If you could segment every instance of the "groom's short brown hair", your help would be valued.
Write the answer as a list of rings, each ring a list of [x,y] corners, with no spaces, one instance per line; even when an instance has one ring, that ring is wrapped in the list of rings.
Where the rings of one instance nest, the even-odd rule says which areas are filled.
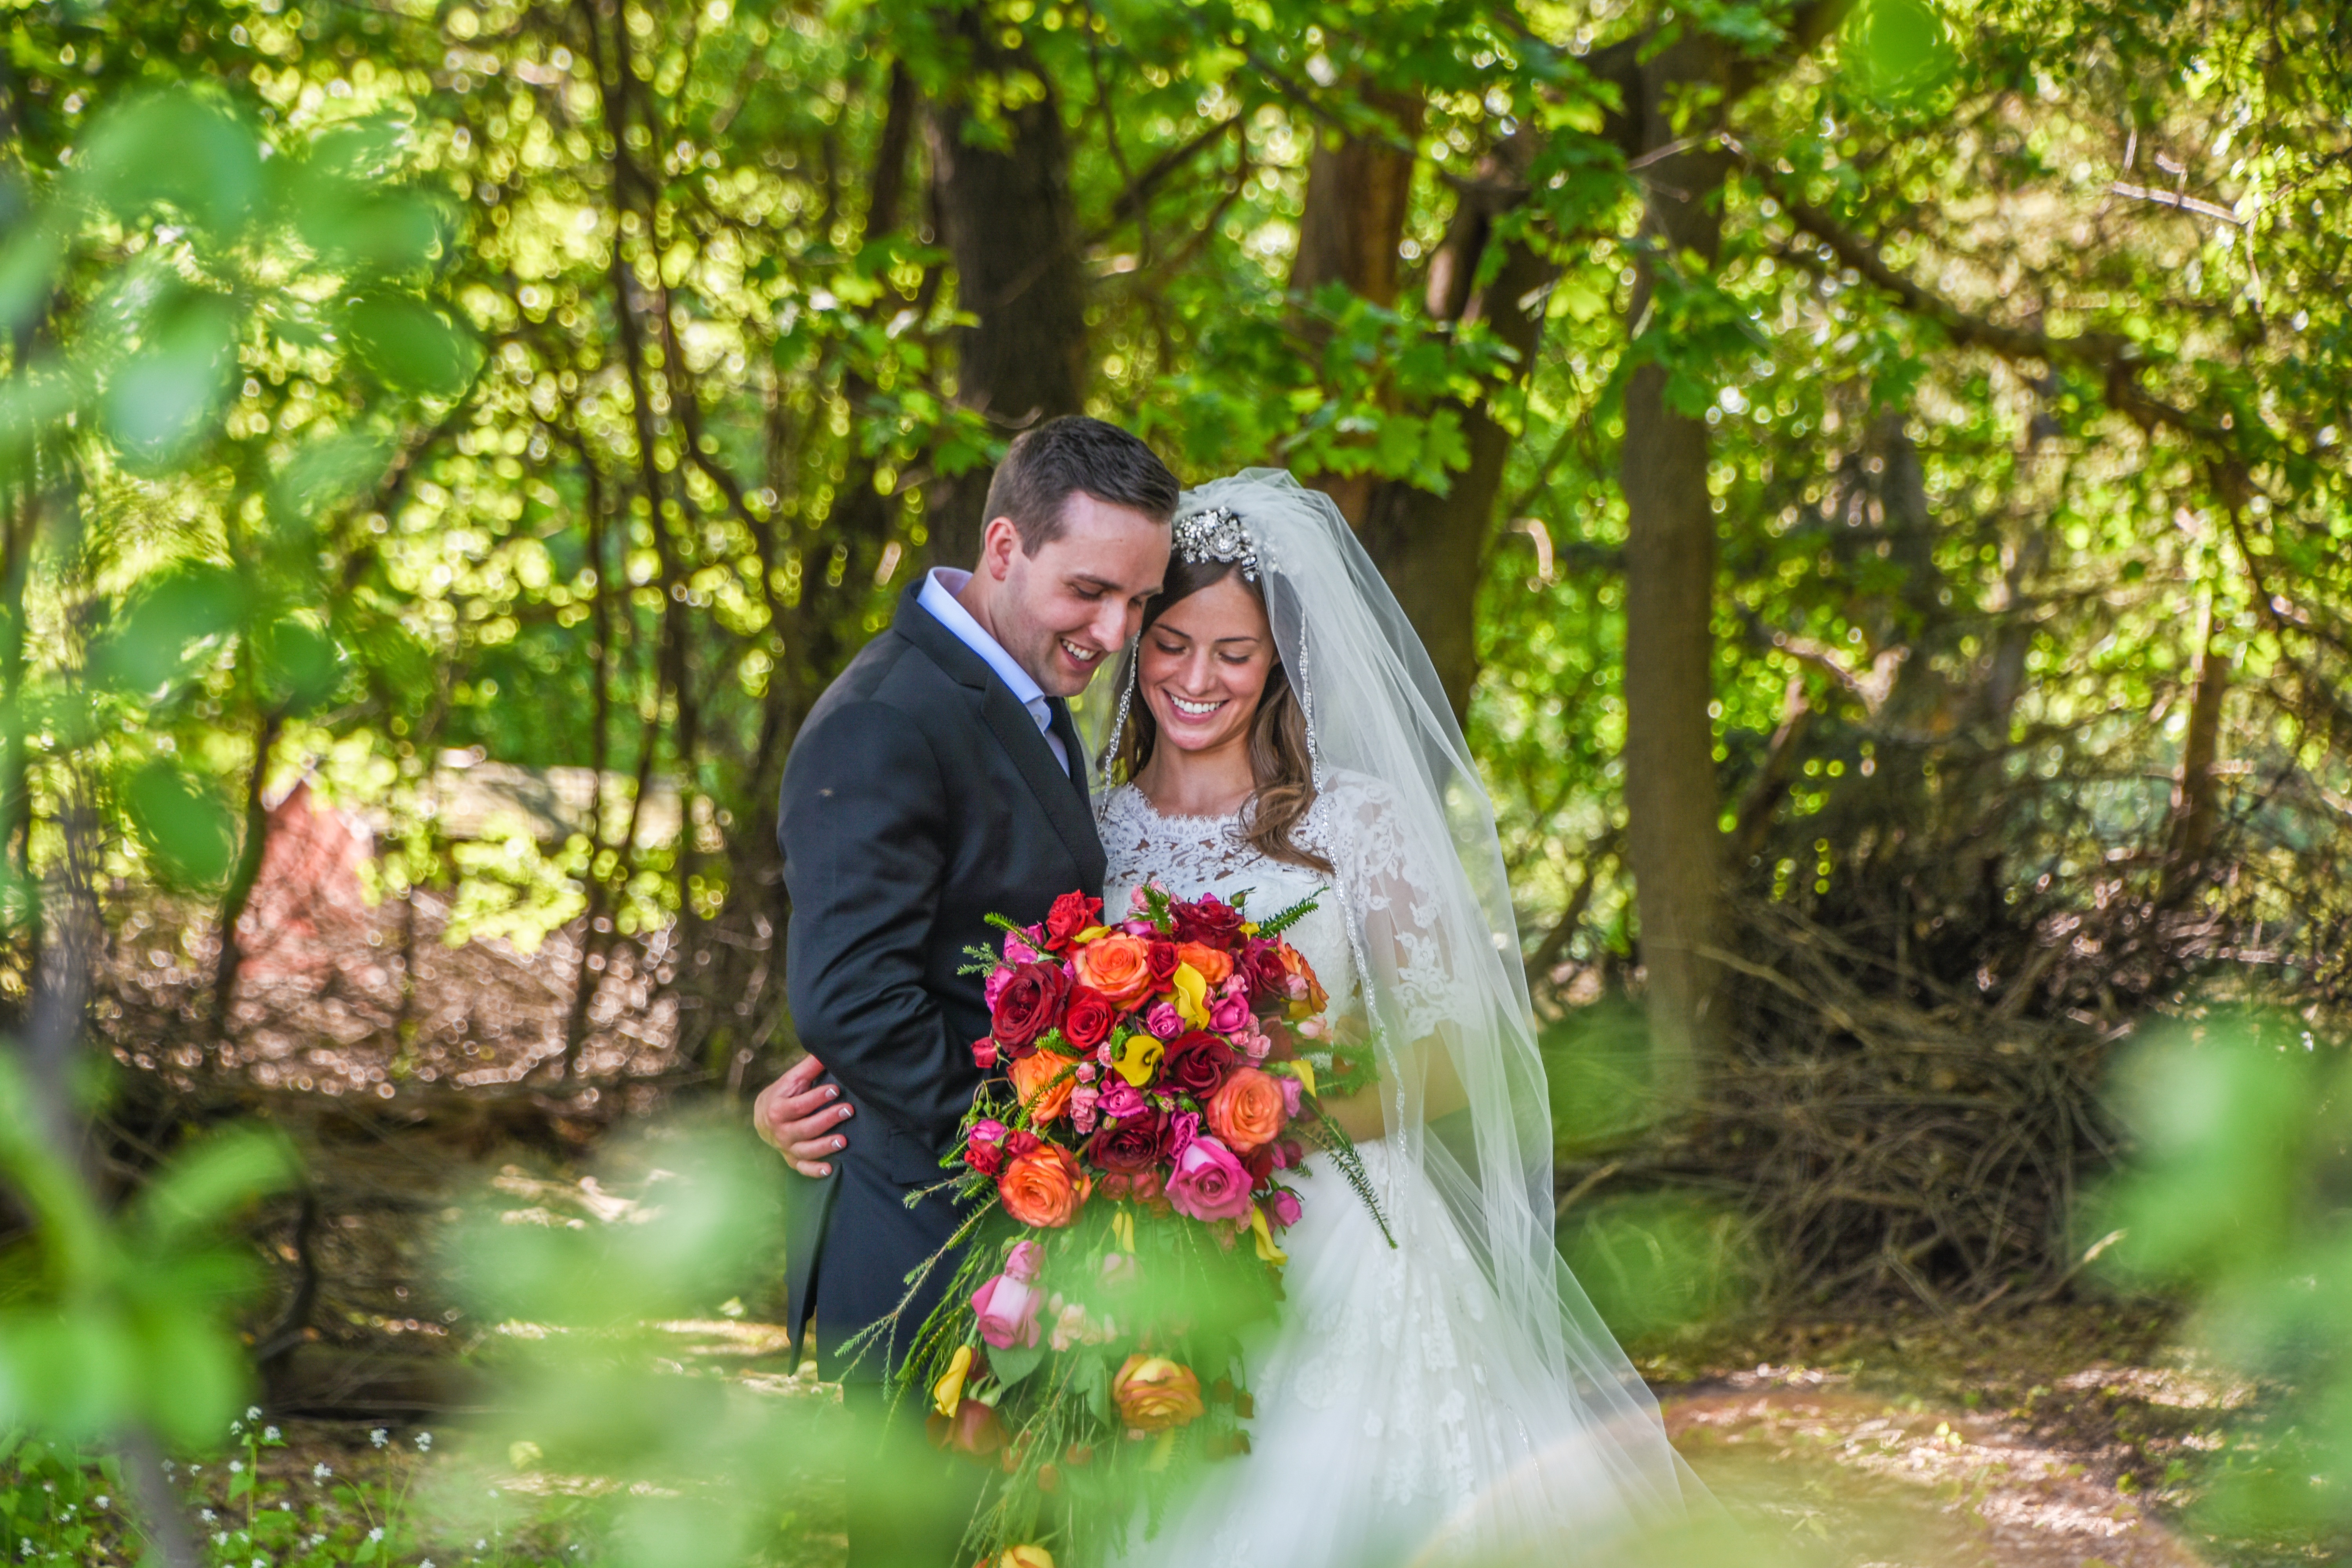
[[[984,521],[1004,516],[1013,522],[1027,555],[1061,535],[1068,497],[1080,490],[1102,502],[1139,511],[1163,524],[1171,520],[1181,487],[1151,449],[1135,436],[1106,422],[1082,416],[1055,417],[1024,433],[1013,441],[994,473],[986,496]]]

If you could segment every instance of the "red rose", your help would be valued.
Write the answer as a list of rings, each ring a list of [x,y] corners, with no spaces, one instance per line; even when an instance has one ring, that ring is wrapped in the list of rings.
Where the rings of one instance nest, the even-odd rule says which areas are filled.
[[[1171,981],[1180,962],[1174,942],[1163,941],[1152,941],[1148,944],[1147,964],[1155,987],[1164,987]]]
[[[1104,1125],[1090,1141],[1086,1153],[1094,1163],[1107,1171],[1131,1175],[1154,1168],[1166,1155],[1169,1131],[1165,1117],[1156,1110]]]
[[[1267,1184],[1276,1167],[1275,1151],[1271,1145],[1262,1146],[1241,1157],[1244,1167],[1251,1176],[1253,1189],[1262,1187]]]
[[[983,1071],[992,1070],[996,1067],[998,1058],[998,1044],[992,1037],[983,1037],[972,1042],[971,1047],[975,1066]]]
[[[980,1459],[994,1453],[1004,1446],[1005,1433],[996,1409],[978,1400],[967,1398],[960,1402],[954,1417],[942,1416],[934,1410],[925,1422],[931,1442],[940,1447]]]
[[[1174,1091],[1188,1094],[1203,1102],[1213,1093],[1232,1069],[1236,1058],[1233,1047],[1223,1037],[1205,1031],[1194,1030],[1182,1035],[1168,1047],[1161,1063],[1160,1085]]]
[[[1066,1040],[1080,1053],[1091,1051],[1107,1038],[1117,1018],[1117,1010],[1108,1000],[1088,986],[1077,984],[1070,991],[1061,1026]]]
[[[992,1013],[992,1034],[1001,1046],[1019,1054],[1033,1045],[1038,1036],[1055,1024],[1069,986],[1068,978],[1058,964],[1036,962],[1016,965],[998,996]]]
[[[1212,947],[1231,948],[1238,938],[1243,918],[1241,911],[1210,895],[1196,901],[1176,903],[1172,910],[1177,942],[1197,942]]]
[[[1253,1005],[1286,1000],[1288,972],[1281,958],[1278,942],[1269,940],[1254,940],[1248,943],[1241,968],[1247,978]]]
[[[1052,951],[1059,952],[1066,949],[1077,933],[1100,922],[1102,900],[1075,891],[1059,896],[1055,901],[1044,925],[1045,944]]]

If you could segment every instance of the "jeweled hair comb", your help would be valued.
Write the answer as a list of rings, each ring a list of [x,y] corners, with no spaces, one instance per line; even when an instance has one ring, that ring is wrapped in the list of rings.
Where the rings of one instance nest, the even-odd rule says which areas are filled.
[[[1260,565],[1256,549],[1237,511],[1220,506],[1178,519],[1173,525],[1173,544],[1176,556],[1188,563],[1198,564],[1212,562],[1237,563],[1245,581],[1256,582]]]

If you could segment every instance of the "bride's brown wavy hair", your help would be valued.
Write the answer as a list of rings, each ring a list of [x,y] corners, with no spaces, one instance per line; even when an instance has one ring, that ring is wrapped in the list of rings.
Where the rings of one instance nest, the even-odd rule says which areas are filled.
[[[1277,649],[1251,723],[1247,745],[1255,788],[1242,813],[1241,830],[1244,841],[1267,858],[1331,875],[1331,862],[1299,841],[1297,836],[1317,796],[1305,710]],[[1237,572],[1236,563],[1212,561],[1193,563],[1171,558],[1162,592],[1148,604],[1137,643],[1119,676],[1123,690],[1140,652],[1140,638],[1168,609]],[[1132,701],[1125,728],[1112,742],[1118,775],[1131,782],[1151,757],[1158,737],[1158,725],[1146,701]],[[1243,584],[1265,609],[1263,586],[1244,577]]]

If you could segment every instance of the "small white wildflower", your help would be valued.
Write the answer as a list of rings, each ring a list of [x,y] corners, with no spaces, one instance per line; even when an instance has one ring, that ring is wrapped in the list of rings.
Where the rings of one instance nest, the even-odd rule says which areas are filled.
[[[200,1510],[200,1520],[206,1524],[211,1524],[216,1521],[217,1516],[213,1509],[206,1507]]]
[[[415,1447],[419,1452],[426,1452],[430,1450],[433,1439],[432,1435],[428,1430],[418,1434],[415,1438]]]
[[[474,1544],[474,1551],[480,1552],[487,1548],[488,1543],[486,1539],[478,1539]]]
[[[269,1568],[268,1560],[263,1556],[257,1556],[252,1560],[251,1568]]]
[[[229,1468],[230,1474],[240,1474],[244,1471],[245,1466],[243,1460],[236,1460],[230,1462]]]
[[[330,1467],[320,1462],[314,1465],[313,1473],[314,1479],[322,1480],[331,1478],[333,1473]]]
[[[232,1436],[241,1435],[244,1429],[242,1421],[233,1419],[229,1424],[228,1430]]]
[[[423,1560],[419,1568],[435,1568],[434,1562],[428,1558]]]
[[[214,1543],[217,1546],[226,1546],[229,1535],[225,1531],[215,1531],[213,1537]]]
[[[101,1510],[109,1509],[110,1505],[110,1497],[106,1494],[100,1494],[94,1500],[95,1506]]]
[[[266,1427],[264,1433],[264,1441],[274,1443],[279,1441],[281,1437],[280,1428],[273,1425]]]
[[[386,1429],[380,1427],[371,1430],[370,1436],[373,1446],[379,1449],[384,1447],[388,1441],[388,1433]]]
[[[373,1527],[369,1531],[367,1539],[372,1542],[381,1542],[383,1538],[384,1532],[383,1527]]]
[[[245,1414],[245,1420],[249,1421],[258,1421],[261,1417],[263,1413],[258,1405],[250,1405]]]

